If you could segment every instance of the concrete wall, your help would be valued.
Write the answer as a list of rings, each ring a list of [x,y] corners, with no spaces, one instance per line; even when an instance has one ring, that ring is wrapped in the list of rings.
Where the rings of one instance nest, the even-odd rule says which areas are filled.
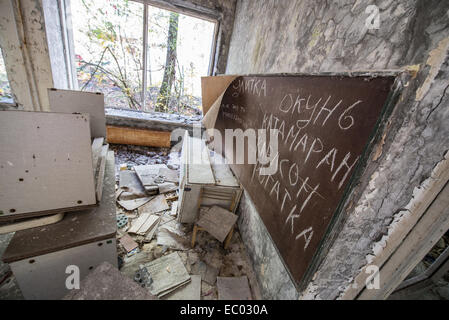
[[[330,249],[314,275],[313,280],[302,293],[302,298],[337,299],[364,265],[382,249],[381,239],[387,232],[392,221],[400,215],[408,214],[403,209],[412,198],[414,189],[419,187],[449,147],[448,77],[449,73],[449,1],[403,0],[341,0],[337,1],[275,0],[258,1],[238,0],[234,28],[228,57],[227,74],[299,72],[336,72],[366,70],[405,69],[412,70],[412,78],[403,82],[404,90],[387,126],[385,134],[372,155],[359,182],[345,204],[341,221],[333,231],[330,238]],[[297,293],[250,199],[245,196],[240,207],[240,225],[242,236],[246,242],[265,297],[295,299]],[[370,14],[365,13],[367,5],[376,4],[380,13],[380,29],[368,30],[364,23]]]

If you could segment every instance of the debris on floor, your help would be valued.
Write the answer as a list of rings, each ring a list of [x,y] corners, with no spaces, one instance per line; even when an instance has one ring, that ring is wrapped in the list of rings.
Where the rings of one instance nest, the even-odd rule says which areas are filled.
[[[154,295],[156,295],[160,298],[165,295],[172,292],[190,282],[190,277],[180,257],[176,251],[172,253],[152,261],[145,265],[153,281],[152,282],[149,288],[150,292]]]
[[[217,277],[218,299],[221,300],[252,300],[247,278],[248,277],[244,276],[240,277]]]
[[[81,290],[72,290],[63,300],[153,300],[157,298],[152,294],[119,272],[115,267],[108,263],[104,262],[87,275],[80,286]]]
[[[219,207],[202,207],[199,222],[209,232],[199,232],[192,248],[193,224],[178,223],[180,150],[179,146],[173,147],[171,151],[152,148],[137,147],[133,148],[111,145],[111,149],[115,150],[118,163],[116,163],[117,193],[118,252],[123,262],[120,270],[122,274],[144,286],[154,295],[165,300],[210,300],[219,298],[217,277],[245,277],[247,286],[249,281],[250,298],[257,299],[261,298],[256,278],[244,246],[237,230],[231,236],[230,245],[226,250],[222,243],[236,223],[237,215]],[[138,150],[138,155],[133,154]]]
[[[204,211],[200,216],[197,225],[204,229],[222,243],[233,227],[236,222],[238,217],[236,215],[229,211],[217,206],[214,206],[209,209]]]
[[[201,300],[201,276],[193,275],[191,275],[191,281],[186,285],[177,290],[171,294],[167,294],[169,295],[163,297],[164,300]]]

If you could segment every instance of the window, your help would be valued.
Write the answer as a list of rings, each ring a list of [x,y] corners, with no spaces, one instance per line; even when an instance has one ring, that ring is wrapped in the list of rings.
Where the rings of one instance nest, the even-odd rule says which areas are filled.
[[[11,90],[6,70],[6,68],[1,47],[0,49],[0,103],[5,104],[12,104],[14,103],[14,99]]]
[[[155,111],[191,115],[201,113],[201,82],[200,77],[208,75],[216,23],[190,16],[158,8],[138,2],[122,0],[72,0],[72,18],[78,83],[80,90],[91,91],[99,91],[105,93],[105,106],[116,108],[127,108],[150,112]]]

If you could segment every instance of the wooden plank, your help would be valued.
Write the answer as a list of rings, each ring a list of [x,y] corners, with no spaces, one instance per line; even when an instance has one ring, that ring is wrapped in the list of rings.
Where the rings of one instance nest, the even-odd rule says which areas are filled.
[[[57,223],[41,227],[16,232],[10,242],[2,258],[4,262],[8,263],[67,249],[80,246],[85,244],[114,238],[117,230],[116,209],[114,194],[115,192],[115,167],[113,154],[109,153],[106,166],[103,197],[98,206],[92,209],[74,212],[65,213],[64,219]],[[102,243],[105,245],[116,245],[114,244]]]
[[[122,207],[129,211],[132,211],[139,208],[144,205],[148,202],[154,198],[155,197],[146,197],[144,198],[139,198],[131,200],[121,200],[117,201]]]
[[[148,213],[142,213],[137,219],[133,220],[131,227],[128,231],[128,233],[132,234],[136,234],[149,217],[151,215]]]
[[[160,218],[159,216],[150,214],[146,221],[145,222],[139,229],[137,232],[138,235],[146,235],[146,233],[154,227],[158,222]]]
[[[213,207],[201,214],[197,224],[199,226],[205,230],[221,242],[225,240],[238,218],[236,215],[229,211],[217,206],[213,206]]]
[[[107,140],[109,143],[120,144],[124,144],[144,146],[165,147],[170,147],[170,140],[171,134],[170,132],[156,131],[123,127],[107,126]]]
[[[151,242],[161,222],[161,218],[159,218],[155,225],[149,230],[145,237],[144,241],[147,242]]]
[[[219,153],[211,152],[210,163],[211,161],[211,166],[213,173],[215,179],[216,185],[228,187],[239,187],[240,185],[238,181],[232,172],[230,168],[229,164],[227,164],[225,158],[221,155]]]
[[[410,213],[403,216],[394,226],[394,230],[390,231],[385,246],[380,253],[376,255],[372,261],[361,269],[360,273],[355,278],[353,284],[348,287],[342,295],[341,299],[348,300],[355,299],[365,287],[366,282],[370,274],[366,269],[370,265],[374,265],[380,268],[390,257],[401,244],[407,236],[413,229],[426,211],[439,194],[449,180],[449,152],[446,152],[443,159],[433,170],[430,177],[422,184],[420,189],[413,197],[409,204],[404,208]]]
[[[52,88],[48,90],[48,94],[50,106],[50,110],[53,112],[72,113],[86,113],[90,115],[90,129],[92,138],[106,137],[106,123],[105,118],[104,95],[101,93],[96,93],[68,90],[56,89]]]
[[[272,75],[242,76],[235,79],[223,95],[215,125],[221,136],[221,152],[229,162],[232,170],[252,200],[296,286],[300,286],[309,267],[320,248],[335,218],[340,212],[341,204],[353,185],[354,173],[361,169],[363,162],[370,150],[371,143],[378,134],[377,129],[389,105],[390,93],[396,78],[389,75],[347,75]],[[238,164],[235,159],[238,143],[225,143],[226,130],[241,130],[248,133],[248,129],[256,134],[259,129],[276,129],[279,133],[277,150],[273,150],[273,172],[267,176],[261,169],[266,166],[259,162]],[[259,136],[259,141],[244,142],[245,146],[243,153],[237,156],[248,159],[249,153],[256,152],[261,141]],[[220,142],[213,146],[219,148]]]
[[[92,153],[93,163],[94,177],[98,176],[97,175],[98,167],[98,162],[101,155],[102,148],[104,143],[104,138],[102,137],[100,138],[95,138],[92,144]]]
[[[379,289],[371,290],[365,287],[357,299],[386,299],[400,284],[433,247],[442,236],[446,233],[449,228],[449,181],[441,192],[404,240],[386,262],[379,270],[380,280]]]
[[[14,111],[0,111],[0,221],[43,215],[76,209],[80,210],[96,204],[95,186],[92,165],[92,149],[89,128],[89,115],[85,114],[79,115],[57,113]]]
[[[173,292],[172,294],[168,294],[167,296],[163,297],[163,299],[170,300],[201,300],[201,276],[195,275],[191,275],[191,282]]]
[[[119,241],[128,253],[132,251],[137,248],[138,248],[138,244],[127,234],[125,234],[125,235],[121,237]]]

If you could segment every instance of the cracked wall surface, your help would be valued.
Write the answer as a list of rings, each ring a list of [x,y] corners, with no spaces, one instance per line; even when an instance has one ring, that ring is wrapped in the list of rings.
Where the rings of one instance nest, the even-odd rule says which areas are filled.
[[[233,33],[228,57],[227,74],[334,72],[369,70],[404,69],[411,76],[401,77],[403,90],[398,103],[385,127],[385,132],[375,148],[359,181],[345,203],[340,222],[330,234],[330,248],[308,287],[301,294],[304,299],[336,299],[382,245],[382,240],[394,218],[404,213],[403,209],[411,200],[414,189],[419,187],[449,148],[449,89],[449,1],[402,0],[366,1],[361,0],[319,1],[260,1],[238,0]],[[245,195],[240,208],[240,226],[242,235],[248,247],[253,246],[250,252],[265,297],[293,299],[297,296],[293,284],[278,255],[250,199]],[[371,3],[378,7],[380,15],[380,29],[368,30],[364,24],[369,15],[364,11]],[[268,264],[271,272],[266,272],[267,262],[265,257],[270,257]]]

